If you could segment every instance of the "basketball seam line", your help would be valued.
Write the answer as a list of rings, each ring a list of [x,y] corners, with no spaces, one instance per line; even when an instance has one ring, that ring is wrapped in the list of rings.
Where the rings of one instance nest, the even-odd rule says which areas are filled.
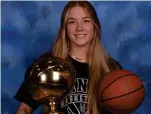
[[[137,89],[123,95],[122,95],[115,97],[102,100],[100,101],[106,101],[114,99],[125,96],[132,93],[137,91],[144,87],[145,86],[141,86],[141,87]]]
[[[108,108],[114,111],[116,110],[117,111],[125,111],[135,109],[137,108],[134,108],[122,109],[110,108]]]
[[[134,108],[122,109],[110,108],[108,108],[114,111],[116,110],[117,111],[125,111],[135,109],[137,108]]]
[[[107,109],[114,111],[112,112],[117,111],[121,111],[119,112],[123,111],[134,110],[137,108],[133,108],[123,109],[117,109],[113,108],[109,108]]]
[[[113,84],[113,83],[121,78],[125,77],[126,76],[130,76],[128,75],[133,76],[131,75],[135,76],[135,74],[128,74],[126,75],[125,75],[114,80],[110,83],[109,82],[108,86],[106,86],[102,92],[101,96],[101,100],[99,101],[103,101],[102,98],[103,96],[102,95],[109,86]]]

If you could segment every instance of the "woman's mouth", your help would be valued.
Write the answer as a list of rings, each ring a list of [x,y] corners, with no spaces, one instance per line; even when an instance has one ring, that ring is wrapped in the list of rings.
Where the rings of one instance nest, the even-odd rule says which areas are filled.
[[[80,38],[82,38],[86,36],[88,34],[75,34],[75,37]]]

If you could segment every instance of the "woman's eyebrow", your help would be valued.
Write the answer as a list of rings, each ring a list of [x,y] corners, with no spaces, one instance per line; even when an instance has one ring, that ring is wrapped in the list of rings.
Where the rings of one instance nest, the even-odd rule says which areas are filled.
[[[72,17],[69,17],[68,20],[71,20],[69,19],[74,20],[76,19]]]
[[[91,17],[83,17],[83,19],[89,18]]]
[[[69,17],[68,20],[73,19],[71,20],[75,20],[77,18]],[[83,19],[87,19],[88,18],[89,19],[91,17],[82,17]]]

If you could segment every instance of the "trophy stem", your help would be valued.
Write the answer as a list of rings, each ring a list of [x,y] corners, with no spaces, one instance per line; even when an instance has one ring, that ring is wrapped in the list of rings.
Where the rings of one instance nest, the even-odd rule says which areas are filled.
[[[50,102],[50,108],[51,112],[56,112],[56,103],[54,102]]]
[[[44,114],[63,114],[65,113],[61,111],[60,104],[56,102],[52,101],[50,101],[49,105],[48,103],[49,109],[49,111]]]

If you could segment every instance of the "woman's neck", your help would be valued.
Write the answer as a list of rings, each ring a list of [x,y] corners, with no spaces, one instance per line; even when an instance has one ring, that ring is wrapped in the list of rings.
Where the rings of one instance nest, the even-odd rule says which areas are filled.
[[[74,47],[70,48],[69,55],[73,58],[82,62],[82,61],[85,62],[87,61],[87,56],[88,48],[82,47],[77,47],[73,48]]]

